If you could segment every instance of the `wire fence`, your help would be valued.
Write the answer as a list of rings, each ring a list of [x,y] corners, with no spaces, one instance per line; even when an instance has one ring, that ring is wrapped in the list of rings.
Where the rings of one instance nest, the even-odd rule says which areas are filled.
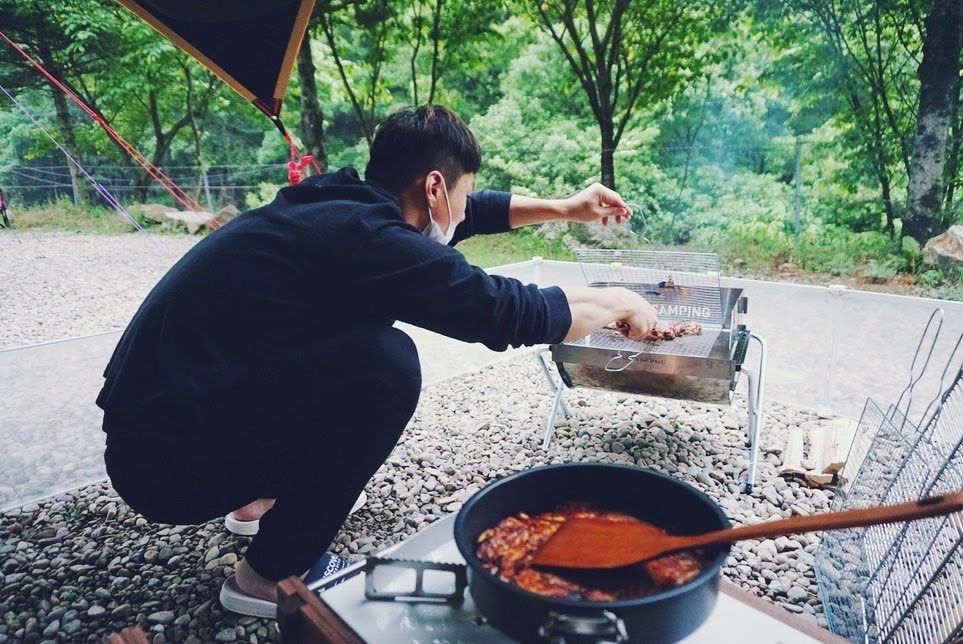
[[[201,204],[213,211],[228,204],[244,207],[246,195],[259,189],[262,184],[283,185],[287,180],[286,163],[272,164],[246,164],[195,166],[176,165],[162,166],[161,170]],[[65,165],[19,164],[0,168],[0,185],[11,208],[27,208],[62,199],[76,200],[69,167]],[[89,174],[122,203],[128,205],[136,201],[174,205],[166,189],[151,178],[130,167],[110,164],[86,165]],[[85,179],[81,176],[81,185],[94,205],[109,205],[99,203],[100,197],[93,192]]]
[[[286,163],[269,164],[215,164],[204,167],[196,165],[164,165],[159,168],[202,205],[215,209],[230,203],[242,207],[246,195],[264,184],[283,185],[286,181]],[[793,179],[797,192],[802,188],[799,174],[801,161],[809,161],[802,150],[824,142],[805,137],[792,140],[771,140],[762,145],[702,142],[685,145],[667,145],[641,149],[625,146],[615,150],[616,160],[646,152],[662,155],[662,162],[674,166],[680,176],[712,158],[727,165],[748,166],[758,165],[756,157],[762,158],[774,153],[787,153],[790,159],[795,155],[796,175]],[[0,187],[5,191],[9,203],[28,207],[64,198],[75,199],[70,171],[67,165],[34,164],[21,161],[18,165],[0,166]],[[130,204],[136,201],[169,204],[170,200],[163,188],[137,167],[93,160],[85,164],[87,171],[123,204]],[[496,153],[507,147],[521,157],[525,151],[513,147],[510,141],[491,150]],[[81,181],[84,190],[91,192],[87,181]],[[589,173],[598,170],[594,166],[585,169]],[[591,150],[593,160],[599,150]]]

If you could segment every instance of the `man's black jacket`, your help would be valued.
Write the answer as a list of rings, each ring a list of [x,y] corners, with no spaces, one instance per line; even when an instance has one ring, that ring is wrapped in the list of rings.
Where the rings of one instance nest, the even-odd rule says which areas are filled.
[[[361,180],[353,169],[347,168],[280,190],[273,203],[245,213],[199,242],[154,286],[125,331],[104,373],[106,380],[96,402],[103,409],[122,414],[162,400],[190,401],[208,392],[226,388],[271,361],[295,354],[309,344],[367,325],[389,324],[399,320],[468,342],[480,342],[493,349],[560,341],[570,328],[571,316],[564,293],[558,288],[539,289],[510,278],[494,276],[468,264],[459,252],[429,239],[405,222],[397,202]],[[475,234],[508,231],[509,193],[482,191],[469,197],[465,221],[458,226],[452,245]]]

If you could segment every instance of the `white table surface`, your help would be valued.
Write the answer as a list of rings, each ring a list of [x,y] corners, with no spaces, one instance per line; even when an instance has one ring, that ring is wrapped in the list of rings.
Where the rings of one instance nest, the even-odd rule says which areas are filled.
[[[460,607],[419,603],[368,601],[364,599],[364,575],[360,574],[324,592],[321,597],[363,640],[377,644],[416,643],[489,643],[510,641],[491,626],[480,623],[469,592]],[[688,644],[717,644],[729,642],[744,644],[809,644],[819,640],[789,625],[769,614],[721,591],[715,609],[703,625],[682,641]],[[458,563],[464,562],[455,545],[452,535],[454,514],[437,522],[414,537],[391,549],[382,555],[396,558]],[[392,581],[390,575],[378,580],[380,587]]]

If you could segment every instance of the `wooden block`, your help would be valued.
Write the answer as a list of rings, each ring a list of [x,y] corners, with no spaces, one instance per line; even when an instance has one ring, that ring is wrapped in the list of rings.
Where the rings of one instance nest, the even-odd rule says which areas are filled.
[[[779,470],[779,475],[789,477],[799,475],[805,475],[806,471],[801,464],[803,456],[803,430],[799,427],[795,426],[790,429],[787,445],[784,451],[784,460],[783,464]]]
[[[290,577],[278,583],[278,623],[282,641],[286,644],[364,644],[352,629],[317,596],[306,588],[302,581],[296,577]]]
[[[849,419],[834,419],[827,428],[828,432],[828,438],[821,453],[816,457],[820,472],[830,474],[839,474],[844,468],[859,426],[857,422]]]
[[[807,430],[807,436],[809,444],[808,460],[815,464],[814,473],[822,473],[822,465],[820,460],[824,452],[824,448],[827,441],[827,430],[823,427],[814,427]]]
[[[804,475],[805,480],[812,486],[817,487],[825,487],[832,486],[836,478],[834,474],[808,473]]]

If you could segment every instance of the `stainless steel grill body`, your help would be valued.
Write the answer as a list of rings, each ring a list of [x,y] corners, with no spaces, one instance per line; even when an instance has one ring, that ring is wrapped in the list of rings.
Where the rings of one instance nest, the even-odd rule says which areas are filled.
[[[563,399],[565,387],[582,387],[719,404],[730,404],[741,373],[745,373],[748,381],[747,417],[750,448],[745,490],[751,490],[756,474],[766,359],[765,339],[746,330],[743,314],[747,312],[747,302],[742,289],[720,287],[718,256],[714,254],[632,250],[587,249],[576,251],[586,281],[590,287],[622,287],[638,293],[656,308],[661,322],[696,321],[702,326],[702,335],[681,336],[672,340],[633,342],[614,330],[603,329],[575,341],[556,344],[538,353],[539,362],[555,396],[546,423],[543,447],[547,449],[555,430],[555,420],[559,410],[567,417],[572,416]],[[749,340],[756,340],[760,349],[756,373],[743,367]],[[556,364],[559,381],[551,374],[546,355]]]
[[[733,328],[735,305],[742,296],[742,289],[719,289],[726,307],[725,321],[721,327],[704,326],[702,336],[685,336],[669,341],[634,342],[623,337],[617,332],[605,329],[573,342],[551,345],[551,357],[567,387],[579,386],[729,405],[744,359],[749,336],[748,332]]]

